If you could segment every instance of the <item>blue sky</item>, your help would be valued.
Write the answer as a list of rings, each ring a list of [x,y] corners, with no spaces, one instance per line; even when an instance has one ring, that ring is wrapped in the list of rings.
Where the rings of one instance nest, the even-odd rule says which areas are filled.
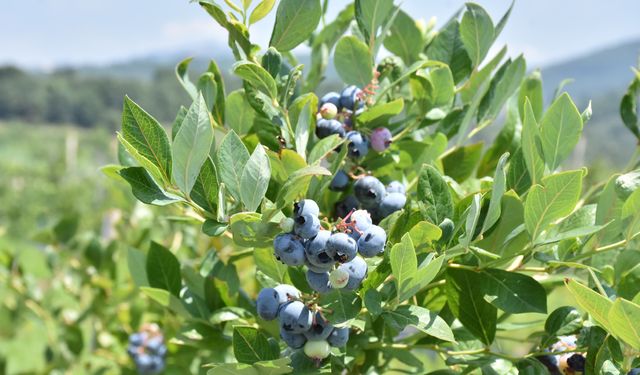
[[[77,64],[103,64],[165,51],[176,51],[215,40],[225,40],[227,35],[196,5],[182,0],[3,0],[0,16],[0,64],[11,63],[36,68],[49,68],[60,65]],[[640,0],[519,0],[516,4],[510,20],[499,40],[500,45],[507,43],[511,55],[524,52],[531,67],[559,61],[600,48],[640,37],[640,25],[637,18],[640,13]],[[403,6],[414,18],[428,19],[435,15],[440,26],[465,1],[453,0],[405,0]],[[272,15],[251,28],[252,39],[263,45],[267,43],[273,22]],[[478,0],[496,20],[503,14],[511,0]],[[342,0],[331,0],[330,13],[335,13],[347,3]]]

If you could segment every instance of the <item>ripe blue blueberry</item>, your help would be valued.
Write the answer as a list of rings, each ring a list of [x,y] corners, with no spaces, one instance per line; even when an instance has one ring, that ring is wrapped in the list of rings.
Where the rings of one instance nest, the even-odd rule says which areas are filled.
[[[281,303],[280,301],[278,292],[272,288],[265,288],[260,291],[257,297],[256,302],[256,307],[258,315],[263,319],[268,321],[276,318],[278,313],[279,308]]]
[[[403,208],[406,203],[406,196],[401,193],[388,193],[382,200],[378,209],[379,214],[383,218],[388,216],[394,212],[399,210]]]
[[[305,259],[304,246],[300,239],[289,233],[284,233],[275,237],[274,242],[274,252],[276,259],[290,266],[300,266],[304,264]]]
[[[314,321],[309,331],[304,333],[305,337],[309,340],[326,340],[335,328],[326,320],[325,320],[320,312],[316,312]]]
[[[342,170],[338,170],[340,171],[337,171],[332,180],[330,184],[329,189],[335,191],[341,191],[345,190],[348,186],[350,180],[349,176]]]
[[[583,372],[585,368],[585,365],[586,361],[585,357],[581,354],[576,353],[572,355],[567,359],[567,363],[570,368],[575,371],[579,372]]]
[[[391,144],[392,135],[388,128],[381,127],[373,130],[370,136],[371,148],[378,152],[382,152],[386,150]]]
[[[308,263],[320,268],[329,268],[333,265],[334,261],[335,252],[328,251],[327,246],[328,241],[331,236],[331,232],[326,230],[320,230],[316,236],[307,241],[305,248],[305,252]]]
[[[308,269],[306,273],[306,278],[309,285],[312,289],[319,293],[328,293],[331,289],[329,283],[329,272],[316,273]]]
[[[344,288],[346,290],[355,290],[359,288],[362,282],[366,277],[368,269],[366,262],[361,257],[356,257],[348,263],[345,263],[339,266],[339,269],[343,269],[349,273],[349,280],[347,284]]]
[[[316,136],[321,139],[329,136],[334,134],[338,134],[341,138],[345,136],[345,131],[342,123],[335,119],[327,119],[321,118],[316,121]]]
[[[310,214],[305,214],[295,218],[294,228],[294,232],[299,236],[305,239],[309,239],[317,235],[321,227],[318,217]]]
[[[308,258],[305,264],[309,270],[315,273],[321,273],[330,272],[333,268],[334,264],[333,262],[324,266],[318,266],[309,262]]]
[[[313,200],[309,199],[305,199],[298,202],[294,203],[293,210],[293,214],[294,218],[307,214],[314,216],[319,216],[320,212],[319,205]]]
[[[350,212],[358,207],[359,203],[357,199],[353,195],[349,195],[340,201],[335,204],[334,209],[335,217],[343,218]]]
[[[281,329],[280,334],[281,339],[292,349],[299,349],[303,347],[307,341],[307,340],[304,334],[294,333],[289,332]]]
[[[385,231],[380,227],[376,225],[373,225],[366,230],[366,232],[358,239],[358,252],[364,257],[372,257],[378,255],[383,252],[386,242],[387,237]]]
[[[386,189],[387,193],[397,193],[406,194],[406,188],[404,184],[399,181],[395,180],[394,180],[387,185]]]
[[[366,156],[369,148],[369,144],[365,137],[363,137],[361,133],[356,131],[350,131],[345,136],[347,140],[348,146],[348,155],[353,158],[358,158]]]
[[[327,242],[327,248],[329,252],[335,253],[334,259],[340,263],[344,263],[349,262],[355,258],[357,253],[357,245],[355,240],[348,235],[344,233],[339,233],[332,234]]]
[[[627,375],[640,375],[640,368],[634,368],[630,370]]]
[[[280,308],[279,316],[280,326],[282,330],[293,333],[303,333],[311,328],[312,320],[312,314],[305,304],[299,301],[293,301],[287,303]]]
[[[360,107],[363,103],[358,100],[358,94],[360,94],[361,90],[355,86],[352,85],[345,88],[341,92],[339,101],[342,108],[352,111],[354,111],[357,102],[359,102],[358,107]]]
[[[346,221],[348,223],[353,223],[354,228],[350,228],[351,232],[349,234],[353,239],[357,241],[364,232],[373,225],[370,213],[366,210],[355,210],[349,217]]]
[[[273,289],[278,293],[278,300],[279,304],[283,304],[291,300],[300,298],[300,291],[291,285],[285,284],[280,284]]]
[[[372,176],[366,176],[357,180],[354,185],[354,192],[357,199],[364,208],[373,208],[379,205],[386,193],[384,185],[376,178]]]
[[[144,340],[146,336],[146,334],[138,332],[134,333],[129,336],[129,344],[130,344],[134,346],[138,346],[142,345]]]
[[[330,103],[334,105],[338,108],[340,108],[340,99],[341,97],[339,93],[335,92],[329,92],[320,98],[319,105],[319,110],[325,103]]]
[[[330,345],[334,347],[343,347],[347,344],[349,337],[349,332],[350,332],[348,327],[344,327],[340,328],[336,328],[332,331],[327,340]]]

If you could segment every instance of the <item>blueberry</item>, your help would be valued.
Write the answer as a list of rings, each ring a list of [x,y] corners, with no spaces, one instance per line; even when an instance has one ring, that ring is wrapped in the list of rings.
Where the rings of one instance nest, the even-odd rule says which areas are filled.
[[[277,291],[273,288],[265,288],[260,291],[257,297],[256,303],[256,307],[258,315],[263,319],[268,321],[276,318],[278,313],[279,308],[281,303],[279,299],[279,295]]]
[[[309,285],[312,289],[319,293],[328,293],[331,289],[329,283],[329,272],[316,273],[308,269],[306,273],[306,278]]]
[[[279,314],[280,325],[282,330],[293,333],[302,333],[310,329],[312,322],[312,313],[301,301],[293,301],[287,303],[281,307]]]
[[[370,136],[371,148],[378,152],[382,152],[386,150],[391,144],[392,133],[388,129],[384,127],[380,127],[373,130]]]
[[[542,355],[544,356],[539,356],[535,358],[544,365],[549,371],[552,374],[558,373],[559,369],[558,368],[559,363],[557,357],[552,355]]]
[[[151,364],[149,367],[149,374],[157,374],[161,372],[164,368],[165,364],[163,358],[158,356],[154,356],[153,355]]]
[[[353,239],[357,241],[364,232],[373,225],[370,213],[366,210],[355,210],[349,217],[346,221],[347,223],[351,223],[355,226],[349,234]]]
[[[137,368],[139,372],[144,373],[148,373],[150,370],[151,365],[152,367],[152,358],[153,357],[148,354],[144,353],[140,353],[135,359],[135,363]]]
[[[299,216],[295,219],[294,228],[294,232],[299,236],[305,239],[309,239],[317,235],[321,227],[318,217],[310,214],[306,214]]]
[[[341,191],[345,190],[348,186],[350,179],[348,175],[342,170],[338,170],[340,171],[337,171],[330,184],[329,189],[335,191]]]
[[[313,200],[309,199],[305,199],[298,202],[294,203],[293,209],[293,213],[294,219],[300,216],[307,214],[314,216],[319,216],[320,212],[319,205]]]
[[[316,136],[322,139],[334,134],[338,134],[341,138],[345,136],[345,132],[343,124],[339,121],[335,119],[327,119],[321,118],[316,121]]]
[[[378,255],[383,252],[386,242],[387,237],[385,231],[380,227],[376,225],[373,225],[366,230],[366,231],[360,238],[358,241],[358,252],[364,257],[372,257]]]
[[[161,336],[154,336],[147,341],[146,345],[147,349],[157,354],[158,350],[163,346],[163,337]]]
[[[337,202],[334,207],[335,217],[343,218],[350,212],[358,207],[359,203],[357,199],[352,195],[346,197],[341,201]]]
[[[369,145],[368,141],[364,138],[360,132],[354,131],[350,131],[345,136],[348,141],[348,155],[353,158],[357,158],[364,157],[368,153]]]
[[[157,349],[156,354],[159,356],[163,357],[165,356],[167,352],[167,348],[166,345],[163,344]]]
[[[305,252],[308,263],[320,268],[330,268],[335,262],[334,260],[335,252],[328,251],[326,244],[331,236],[331,232],[326,230],[320,230],[316,236],[307,241],[305,248]]]
[[[292,299],[296,299],[300,298],[300,291],[291,285],[285,284],[280,284],[273,289],[278,293],[278,300],[279,304],[283,304],[287,302]]]
[[[384,185],[376,178],[372,176],[366,176],[357,180],[354,185],[354,190],[357,200],[366,208],[373,208],[379,205],[386,193]]]
[[[322,118],[327,119],[332,119],[336,117],[338,111],[337,106],[332,103],[324,103],[321,107],[319,111]]]
[[[570,368],[575,371],[580,372],[584,371],[586,359],[585,358],[582,354],[578,354],[576,353],[567,359],[567,363]]]
[[[367,274],[367,264],[363,259],[359,257],[355,257],[354,259],[347,263],[340,265],[339,268],[345,270],[349,273],[349,280],[347,284],[344,288],[346,290],[355,290],[359,288],[361,283],[365,278]]]
[[[304,246],[300,239],[289,233],[281,234],[275,237],[274,242],[274,254],[278,260],[290,266],[299,266],[304,264],[305,257],[304,250]]]
[[[350,332],[348,327],[343,327],[341,328],[336,328],[332,331],[327,340],[330,345],[334,347],[343,347],[347,344],[349,337]]]
[[[343,89],[340,95],[339,102],[341,107],[348,110],[353,111],[355,106],[358,99],[357,97],[361,90],[355,86],[351,85]],[[360,102],[359,106],[363,104]]]
[[[317,273],[321,273],[330,272],[333,268],[334,264],[333,262],[324,266],[318,266],[309,262],[307,258],[307,260],[305,264],[310,271]]]
[[[406,189],[404,184],[398,181],[394,180],[387,185],[386,189],[387,193],[397,193],[406,194]]]
[[[403,208],[406,203],[406,196],[401,193],[388,193],[382,200],[378,208],[378,212],[382,218],[389,216],[390,214]]]
[[[352,260],[356,257],[357,251],[357,245],[355,240],[348,235],[344,233],[333,233],[327,242],[327,247],[328,251],[335,253],[334,259],[339,262],[344,263],[348,262]]]
[[[140,346],[129,344],[127,347],[127,353],[133,358],[138,355],[138,353]]]
[[[327,103],[331,103],[332,104],[338,108],[340,108],[340,99],[341,97],[339,93],[335,92],[329,92],[320,98],[319,104],[319,108],[322,108],[323,105]]]
[[[319,312],[316,312],[314,321],[309,331],[304,333],[305,337],[309,340],[326,340],[334,329],[333,325],[332,325],[326,320],[323,317]]]
[[[307,341],[305,335],[296,333],[292,333],[281,329],[280,334],[281,339],[292,349],[299,349],[303,347]]]
[[[634,368],[630,370],[627,375],[640,375],[640,368]]]
[[[134,346],[138,346],[142,345],[146,337],[146,334],[144,333],[134,333],[129,336],[129,343]]]

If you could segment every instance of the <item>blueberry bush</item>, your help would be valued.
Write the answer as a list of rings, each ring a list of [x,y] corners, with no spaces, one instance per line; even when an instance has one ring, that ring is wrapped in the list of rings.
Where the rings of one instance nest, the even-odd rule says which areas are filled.
[[[543,98],[541,73],[528,70],[523,56],[508,57],[507,48],[490,50],[507,23],[511,7],[496,21],[478,4],[468,3],[439,29],[414,19],[391,0],[359,0],[346,4],[333,21],[326,18],[327,0],[216,1],[200,0],[199,4],[228,34],[228,45],[237,61],[231,72],[242,80],[242,87],[229,93],[215,60],[196,80],[189,77],[189,58],[176,66],[176,77],[194,101],[189,108],[181,108],[168,131],[131,99],[125,98],[120,133],[120,166],[108,166],[106,172],[129,183],[134,196],[143,203],[164,207],[160,211],[181,225],[179,240],[149,241],[128,249],[128,268],[140,292],[163,307],[170,324],[161,328],[147,325],[131,337],[129,351],[140,373],[193,372],[253,374],[328,373],[628,374],[640,365],[640,255],[636,238],[640,232],[640,173],[637,151],[626,169],[601,182],[592,182],[571,156],[591,115],[591,107],[579,109],[560,86],[552,98]],[[621,104],[621,118],[634,136],[640,138],[637,110],[638,72]],[[249,29],[274,10],[275,22],[268,47],[253,44]],[[337,92],[318,89],[330,64],[345,84]],[[311,52],[307,63],[301,65],[292,51],[305,44]]]

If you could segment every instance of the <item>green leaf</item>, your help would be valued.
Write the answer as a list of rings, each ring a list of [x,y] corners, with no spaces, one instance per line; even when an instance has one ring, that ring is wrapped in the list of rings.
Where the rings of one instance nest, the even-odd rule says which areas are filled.
[[[212,113],[213,118],[215,123],[216,122],[221,126],[225,124],[225,101],[226,97],[225,92],[225,87],[222,75],[219,68],[217,64],[214,60],[211,60],[208,65],[207,72],[213,74],[213,78],[215,82],[215,86],[216,90],[214,107]]]
[[[529,175],[532,183],[535,184],[540,182],[544,173],[544,162],[538,150],[537,144],[540,136],[538,127],[532,107],[528,99],[525,100],[524,117],[522,131],[522,151]]]
[[[203,224],[202,229],[203,233],[204,233],[211,237],[217,237],[223,234],[228,227],[227,223],[221,223],[215,220],[211,219],[207,219]]]
[[[257,269],[274,280],[279,283],[285,283],[285,276],[287,273],[287,266],[281,262],[277,261],[273,254],[273,250],[270,248],[260,248],[255,250],[253,254],[254,259]]]
[[[173,253],[161,245],[152,241],[147,255],[146,266],[146,272],[148,277],[149,285],[154,288],[158,288],[166,290],[178,298],[181,286],[181,280],[180,263]]]
[[[280,72],[283,66],[282,63],[282,56],[274,47],[269,47],[262,57],[261,60],[261,64],[263,68],[268,71],[271,76],[275,79]]]
[[[355,17],[359,27],[368,45],[372,47],[377,36],[379,29],[392,12],[394,7],[393,0],[355,0]]]
[[[334,63],[336,70],[342,79],[347,84],[352,84],[359,87],[363,87],[370,83],[373,78],[372,56],[366,45],[354,36],[343,36],[336,44],[334,56]]]
[[[161,189],[145,169],[141,167],[131,167],[120,169],[117,173],[122,177],[130,184],[133,194],[136,198],[144,203],[162,206],[177,202],[181,200],[181,198],[172,194],[168,193]]]
[[[200,171],[193,187],[190,193],[190,198],[197,204],[204,209],[213,214],[217,212],[219,185],[216,168],[210,157],[207,157]]]
[[[262,145],[258,144],[250,157],[244,167],[240,181],[240,194],[243,203],[247,211],[255,211],[259,206],[266,193],[268,187],[271,174],[269,159]]]
[[[447,303],[453,314],[471,333],[486,345],[490,345],[493,341],[495,337],[497,318],[497,312],[496,308],[485,300],[481,288],[484,281],[481,277],[479,273],[463,269],[448,268],[446,276],[445,293],[447,297]]]
[[[255,8],[251,14],[249,18],[249,24],[251,25],[256,23],[268,15],[272,9],[275,4],[275,0],[262,0]]]
[[[179,129],[182,124],[185,117],[188,111],[188,109],[181,105],[172,125],[171,132],[171,138],[172,142],[174,140],[177,133],[178,133]]]
[[[640,328],[638,324],[640,321],[640,306],[626,300],[619,298],[613,304],[610,308],[608,315],[609,320],[612,331],[613,334],[620,338],[636,350],[640,350]]]
[[[565,279],[565,284],[580,306],[601,326],[608,331],[613,332],[609,318],[609,313],[614,303],[607,298],[583,285],[571,279]]]
[[[367,289],[364,296],[364,302],[365,306],[370,314],[374,317],[378,316],[383,313],[382,304],[382,297],[380,293],[375,289]]]
[[[217,169],[219,173],[220,181],[225,184],[226,188],[229,192],[237,201],[241,201],[241,196],[240,192],[241,184],[241,178],[245,165],[250,157],[249,153],[242,141],[232,129],[223,139],[218,150],[216,164]]]
[[[160,172],[164,182],[167,183],[171,181],[171,168],[172,160],[171,149],[167,134],[158,121],[151,116],[135,103],[127,96],[124,98],[124,107],[122,117],[122,135],[124,140],[143,157],[157,167]]]
[[[417,268],[417,260],[414,246],[409,234],[405,234],[400,243],[395,244],[391,250],[390,259],[392,273],[395,279],[398,301],[401,302],[413,296],[417,291],[415,288],[417,282],[416,278]]]
[[[482,156],[484,142],[480,142],[474,144],[462,147],[458,147],[443,158],[442,161],[445,174],[449,176],[458,182],[463,182],[471,176],[476,168]]]
[[[362,301],[358,295],[354,292],[344,292],[337,290],[321,295],[319,302],[322,306],[331,311],[324,314],[326,319],[333,324],[340,324],[348,321],[354,318],[359,314],[362,307]]]
[[[481,233],[483,233],[489,229],[500,219],[501,213],[501,203],[502,197],[505,193],[506,183],[505,165],[510,154],[506,153],[500,157],[494,177],[491,196],[489,206],[483,225]]]
[[[460,37],[473,63],[476,67],[482,62],[489,50],[494,40],[494,26],[490,17],[482,7],[473,3],[466,3],[467,8],[462,18],[460,25]]]
[[[290,175],[289,178],[280,191],[276,200],[278,208],[281,208],[286,206],[305,193],[307,189],[312,176],[330,176],[332,173],[325,168],[318,166],[310,166],[299,170]]]
[[[178,186],[184,193],[188,193],[192,190],[203,164],[208,157],[214,137],[210,119],[210,114],[203,96],[200,94],[190,107],[176,136],[173,142],[172,148],[173,154],[173,178]]]
[[[233,65],[233,72],[256,89],[274,99],[277,97],[277,86],[275,81],[271,75],[261,66],[255,63],[248,61],[239,61]]]
[[[303,108],[299,115],[295,130],[295,138],[296,150],[300,156],[304,159],[306,159],[306,152],[312,118],[312,114],[310,108],[309,103],[306,103]]]
[[[129,272],[134,282],[137,287],[149,286],[148,279],[146,271],[146,257],[145,253],[141,251],[134,248],[128,248],[127,253],[127,263]]]
[[[438,274],[442,268],[442,266],[446,257],[443,255],[438,257],[434,259],[433,254],[435,253],[431,253],[418,267],[418,270],[416,274],[417,285],[416,289],[420,290],[428,285]]]
[[[548,316],[545,322],[545,331],[550,335],[559,336],[572,334],[581,328],[583,322],[581,314],[578,310],[571,306],[564,306],[556,309]]]
[[[509,64],[495,85],[494,89],[490,90],[489,94],[491,94],[487,110],[482,119],[493,119],[497,117],[506,102],[516,91],[520,86],[526,71],[526,63],[523,57],[521,55]]]
[[[397,14],[389,30],[389,34],[384,40],[384,45],[387,50],[401,58],[408,66],[418,60],[418,56],[424,45],[422,33],[416,25],[415,21],[404,11],[400,10]]]
[[[179,82],[187,92],[193,101],[197,98],[198,92],[197,88],[191,81],[188,74],[188,68],[193,59],[194,58],[188,58],[183,60],[176,65],[175,72],[177,78]]]
[[[554,170],[570,155],[578,141],[582,132],[583,123],[580,113],[567,93],[563,93],[549,108],[544,115],[541,121],[540,130],[540,138],[543,155],[546,163],[550,170]]]
[[[411,228],[409,232],[413,244],[417,244],[416,253],[432,250],[432,243],[438,240],[442,235],[442,230],[436,225],[427,221],[420,221]]]
[[[615,178],[615,191],[618,197],[623,200],[627,200],[635,191],[639,190],[640,186],[640,170],[635,170],[630,172],[620,175]]]
[[[523,194],[531,187],[531,177],[530,177],[521,147],[516,150],[514,154],[510,159],[507,175],[507,187],[519,194]]]
[[[309,165],[313,165],[319,162],[328,155],[335,150],[338,146],[344,142],[344,140],[336,134],[327,137],[322,139],[316,143],[309,154],[308,161]]]
[[[524,121],[525,111],[525,103],[528,99],[533,113],[533,119],[539,122],[542,118],[544,106],[543,96],[542,81],[540,71],[537,70],[533,72],[523,80],[520,86],[518,97],[518,107],[521,120]]]
[[[430,59],[446,63],[451,69],[455,84],[461,81],[471,73],[471,62],[460,36],[460,31],[459,22],[454,19],[446,24],[442,30],[440,30],[432,42],[428,45],[427,54]]]
[[[622,119],[625,126],[633,133],[636,138],[640,139],[640,129],[638,121],[637,106],[638,99],[637,98],[637,93],[640,88],[640,78],[636,78],[629,87],[622,99],[620,105],[620,116]]]
[[[575,170],[555,174],[542,179],[542,185],[534,185],[529,191],[525,205],[525,211],[524,215],[526,228],[534,240],[552,223],[557,220],[570,214],[579,200],[582,184],[583,170]]]
[[[322,11],[320,0],[282,0],[279,5],[277,10],[275,23],[269,44],[282,52],[288,51],[294,48],[301,43],[309,38],[319,23]]]
[[[381,104],[377,104],[372,107],[367,107],[367,109],[357,116],[356,120],[362,127],[373,128],[377,126],[386,126],[388,123],[390,118],[401,113],[404,107],[404,101],[401,97],[390,102]]]
[[[528,312],[546,313],[547,308],[546,293],[544,289],[536,280],[529,276],[514,272],[510,272],[498,269],[485,269],[480,272],[483,281],[481,288],[484,294],[484,298],[493,305],[510,314],[516,314]]]
[[[233,349],[236,360],[241,363],[252,364],[261,361],[265,361],[274,360],[279,358],[279,350],[275,350],[269,343],[266,336],[259,330],[257,328],[245,326],[235,326],[233,329]]]
[[[413,305],[400,305],[393,310],[384,312],[383,315],[385,321],[389,326],[398,331],[402,330],[407,326],[411,326],[426,334],[444,341],[455,342],[453,333],[447,323],[434,312],[432,312],[422,307]]]
[[[240,212],[231,216],[229,220],[229,229],[233,235],[233,239],[236,244],[245,247],[266,247],[272,245],[273,238],[281,231],[277,223],[263,221],[262,217],[259,213],[251,212]]]
[[[231,374],[246,375],[275,375],[290,374],[293,369],[288,365],[291,363],[291,359],[287,357],[284,357],[276,360],[255,362],[251,365],[242,363],[218,363],[204,365],[209,368],[207,375]]]
[[[464,247],[468,247],[474,237],[476,231],[476,227],[480,217],[481,205],[481,200],[482,194],[478,193],[473,196],[472,201],[468,209],[465,224],[465,232],[459,239],[459,244]]]
[[[214,107],[216,103],[217,89],[217,85],[213,73],[205,72],[200,77],[197,82],[197,86],[199,94],[203,96],[207,106],[207,111],[213,111]]]
[[[226,124],[239,135],[247,134],[252,128],[256,114],[254,110],[249,103],[244,90],[236,90],[229,94],[226,100],[225,113],[227,123]]]
[[[422,201],[426,207],[426,213],[431,222],[436,225],[442,222],[446,218],[453,218],[453,205],[451,193],[447,184],[437,169],[429,165],[423,165],[418,177],[417,190],[417,194],[418,200]]]
[[[170,309],[170,310],[184,318],[189,318],[191,317],[189,313],[186,309],[182,301],[177,297],[166,290],[157,288],[143,286],[139,288],[143,293],[158,303],[162,306]]]

